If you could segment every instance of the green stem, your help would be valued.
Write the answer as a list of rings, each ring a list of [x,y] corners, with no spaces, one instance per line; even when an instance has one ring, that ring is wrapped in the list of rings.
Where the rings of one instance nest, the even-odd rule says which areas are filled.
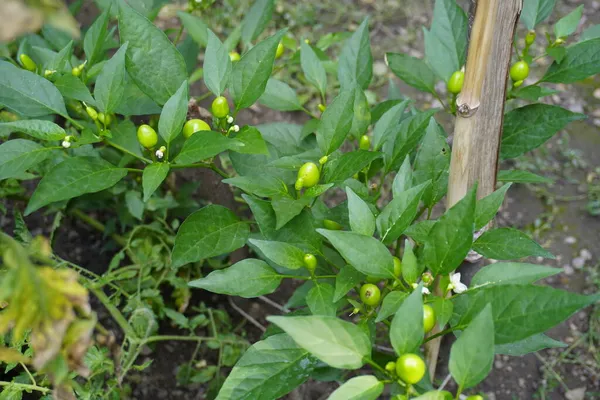
[[[37,386],[37,384],[33,376],[29,370],[24,363],[20,362],[20,364],[25,371],[29,378],[32,384],[32,385]]]
[[[212,95],[212,91],[211,93],[210,91],[200,96],[196,97],[196,101],[199,101],[197,102],[204,100]]]
[[[302,107],[302,111],[305,112],[305,113],[313,118],[318,120],[320,118],[314,114],[309,110],[304,107]]]
[[[182,24],[173,43],[176,45],[177,45],[180,39],[183,32],[184,27]]]
[[[155,335],[142,340],[140,344],[146,344],[154,342],[163,341],[168,341],[172,340],[177,341],[193,341],[197,342],[210,341],[215,341],[226,344],[248,344],[244,341],[236,340],[223,339],[212,337],[190,336],[168,335]]]
[[[172,164],[169,166],[173,169],[192,168],[205,168],[210,169],[217,173],[222,177],[225,178],[229,178],[230,176],[225,172],[220,169],[213,163],[210,164],[206,163],[196,163],[194,164]]]
[[[76,121],[70,117],[68,116],[64,116],[69,122],[77,128],[77,129],[82,130],[84,129],[84,127]]]
[[[389,376],[389,372],[376,363],[371,359],[369,358],[365,358],[364,361],[372,366],[384,374],[388,376]]]
[[[51,391],[51,389],[42,387],[36,385],[24,384],[12,382],[0,381],[0,387],[3,386],[11,386],[25,390],[33,390],[41,392],[45,394]]]
[[[125,168],[127,171],[132,172],[139,173],[143,173],[143,170],[142,169],[132,168]]]
[[[105,143],[114,148],[120,151],[130,155],[142,161],[147,164],[151,164],[152,160],[142,156],[140,156],[126,149],[121,146],[109,141],[105,141]]]
[[[99,221],[92,217],[77,209],[71,210],[71,214],[100,232],[105,233],[106,227]],[[127,242],[124,238],[119,235],[115,234],[111,234],[111,238],[117,242],[120,246],[125,247]]]
[[[124,332],[132,340],[136,340],[137,336],[126,320],[122,313],[110,302],[110,300],[102,290],[98,289],[91,289],[95,296],[101,301],[104,306]]]
[[[455,330],[459,330],[465,328],[461,326],[459,326],[452,328],[448,328],[442,331],[430,336],[426,338],[425,337],[424,343],[425,343],[436,338],[452,332]]]

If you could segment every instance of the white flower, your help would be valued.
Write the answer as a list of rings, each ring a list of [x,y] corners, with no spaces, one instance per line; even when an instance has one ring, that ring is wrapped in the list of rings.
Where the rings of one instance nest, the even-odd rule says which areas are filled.
[[[422,294],[428,295],[430,294],[430,290],[428,288],[424,287],[422,289]]]
[[[62,147],[66,149],[68,149],[71,145],[71,143],[69,141],[65,140],[62,143]]]
[[[227,123],[232,124],[234,120],[235,119],[231,116],[227,116]]]
[[[450,286],[452,290],[456,293],[462,293],[469,289],[468,288],[465,284],[461,283],[460,279],[461,277],[461,273],[451,273],[450,276],[450,280],[451,282],[449,286]]]
[[[235,132],[239,132],[240,128],[239,125],[234,125],[233,127],[233,131]]]
[[[158,159],[162,159],[164,157],[164,153],[160,149],[156,151],[155,154]]]

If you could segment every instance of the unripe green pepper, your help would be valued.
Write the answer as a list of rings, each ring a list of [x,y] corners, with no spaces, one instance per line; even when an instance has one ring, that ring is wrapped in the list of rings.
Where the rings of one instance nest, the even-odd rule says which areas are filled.
[[[528,32],[525,38],[525,42],[527,46],[528,46],[532,45],[535,41],[536,37],[536,32],[532,30]]]
[[[312,254],[307,253],[306,255],[305,253],[303,260],[304,264],[307,269],[312,274],[315,270],[317,266],[317,261],[316,257]]]
[[[362,135],[359,141],[359,149],[362,150],[369,150],[371,143],[370,139],[368,135]]]
[[[301,166],[298,172],[297,181],[297,185],[299,180],[302,180],[300,188],[304,187],[309,188],[315,186],[319,182],[320,178],[320,172],[318,167],[315,163],[307,162]]]
[[[19,57],[20,60],[22,65],[25,69],[29,71],[34,72],[37,70],[37,66],[35,62],[28,55],[24,53],[21,53]]]
[[[448,81],[447,86],[449,94],[450,93],[456,95],[461,92],[464,82],[465,75],[463,71],[459,70],[459,71],[454,72]]]

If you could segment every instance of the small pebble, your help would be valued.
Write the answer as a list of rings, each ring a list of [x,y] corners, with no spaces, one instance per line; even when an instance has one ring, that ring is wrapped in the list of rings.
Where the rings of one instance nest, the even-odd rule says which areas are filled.
[[[564,239],[564,243],[569,244],[575,244],[577,241],[578,240],[574,237],[572,236],[568,236]]]
[[[580,257],[577,257],[572,260],[572,264],[574,268],[580,269],[584,267],[586,261],[584,258]]]
[[[592,259],[592,255],[590,251],[586,249],[582,249],[580,252],[580,257],[587,261],[591,260]]]
[[[574,270],[572,266],[568,264],[567,264],[563,266],[564,272],[567,275],[572,275],[574,274]]]

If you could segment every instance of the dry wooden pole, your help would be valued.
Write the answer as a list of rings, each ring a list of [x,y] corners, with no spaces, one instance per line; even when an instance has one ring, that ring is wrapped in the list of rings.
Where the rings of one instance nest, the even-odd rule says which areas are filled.
[[[508,72],[516,23],[522,7],[522,0],[478,0],[471,34],[463,89],[457,100],[457,114],[452,151],[447,202],[448,209],[465,196],[469,188],[478,182],[477,198],[481,198],[493,192],[495,188]],[[441,337],[427,343],[426,350],[430,376],[434,379]]]

